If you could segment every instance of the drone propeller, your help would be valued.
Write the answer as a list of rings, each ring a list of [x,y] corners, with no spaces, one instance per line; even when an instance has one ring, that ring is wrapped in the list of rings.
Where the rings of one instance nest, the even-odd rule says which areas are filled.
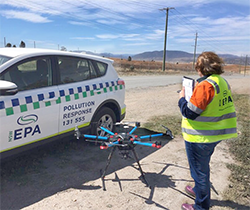
[[[162,127],[166,129],[166,135],[170,136],[172,140],[174,137],[172,134],[172,131],[168,128],[166,126],[162,125]]]
[[[138,127],[140,127],[140,122],[134,121],[135,122],[123,121],[122,122],[118,122],[114,125],[129,125],[133,124]]]

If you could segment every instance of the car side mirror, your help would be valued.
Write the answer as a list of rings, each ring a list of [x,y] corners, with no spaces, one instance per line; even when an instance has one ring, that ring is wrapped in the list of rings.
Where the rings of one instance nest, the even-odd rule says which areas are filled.
[[[0,80],[0,96],[13,95],[14,95],[18,92],[18,88],[16,84],[8,81],[2,80]]]

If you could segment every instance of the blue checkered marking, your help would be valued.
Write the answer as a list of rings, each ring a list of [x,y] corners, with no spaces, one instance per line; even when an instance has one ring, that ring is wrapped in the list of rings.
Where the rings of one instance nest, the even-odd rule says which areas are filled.
[[[26,96],[25,98],[25,102],[26,104],[30,104],[34,102],[36,102],[43,101],[45,97],[44,94],[37,94],[37,99],[33,98],[35,97],[32,98],[32,96]],[[118,85],[118,82],[116,81],[110,81],[112,82],[99,83],[100,90],[101,89],[105,87],[103,86],[108,87]],[[17,107],[21,105],[19,99],[17,98],[13,98],[15,99],[11,99],[11,101],[12,107]],[[4,101],[0,101],[0,110],[8,108],[8,107],[5,106],[5,102]],[[62,97],[66,95],[65,92],[65,90],[59,90],[59,96]],[[75,90],[73,88],[69,88],[68,91],[69,95],[70,95],[74,94]],[[49,92],[49,98],[54,98],[55,96],[55,92],[51,91],[53,92]],[[82,93],[83,91],[83,87],[79,86],[81,87],[77,87],[77,91],[78,93]],[[97,88],[97,84],[92,84],[93,90],[96,90]],[[90,86],[88,85],[86,85],[85,88],[86,91],[90,91]]]
[[[49,98],[54,98],[55,97],[55,93],[53,92],[49,92]]]
[[[65,91],[64,90],[60,90],[59,93],[60,97],[65,96]]]
[[[19,99],[17,98],[15,99],[10,100],[12,101],[12,105],[13,107],[21,105],[19,103]]]
[[[70,87],[69,92],[70,95],[74,94],[74,92],[73,88],[71,88]]]
[[[28,104],[33,102],[33,101],[31,96],[27,96],[26,98],[25,96],[26,103]]]
[[[4,109],[5,107],[4,101],[0,101],[0,109]]]
[[[41,101],[45,100],[44,99],[44,94],[38,94],[37,97],[38,95],[38,100]]]
[[[78,88],[78,93],[81,93],[82,91],[82,87],[78,87],[77,90]]]

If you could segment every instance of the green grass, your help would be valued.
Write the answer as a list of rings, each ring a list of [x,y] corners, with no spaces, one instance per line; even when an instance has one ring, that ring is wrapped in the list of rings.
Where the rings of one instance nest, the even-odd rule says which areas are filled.
[[[249,203],[250,195],[250,129],[250,99],[249,95],[244,95],[235,94],[233,97],[236,109],[237,116],[238,130],[238,137],[229,141],[229,151],[234,157],[237,163],[231,164],[226,165],[231,171],[230,182],[229,189],[225,192],[225,197],[230,200],[239,202],[240,201],[244,203]]]
[[[173,135],[176,136],[181,135],[181,115],[178,116],[174,115],[172,116],[164,116],[152,117],[147,123],[143,124],[143,127],[147,129],[152,130],[159,132],[163,132],[163,134],[166,130],[160,125],[163,125],[167,127],[171,130]]]

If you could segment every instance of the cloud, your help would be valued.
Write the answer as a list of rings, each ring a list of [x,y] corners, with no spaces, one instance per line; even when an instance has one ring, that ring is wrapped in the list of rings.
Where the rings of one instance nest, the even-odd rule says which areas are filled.
[[[147,42],[143,42],[145,43],[130,43],[122,44],[122,46],[144,46],[151,45],[151,43]]]
[[[64,44],[68,39],[81,40],[87,40],[86,43],[91,43],[92,40],[104,41],[102,44],[107,44],[109,40],[113,45],[117,45],[121,42],[130,46],[142,46],[152,42],[155,46],[164,41],[166,11],[158,11],[167,6],[175,7],[176,9],[170,10],[169,16],[168,39],[168,44],[177,43],[176,48],[184,48],[186,44],[190,49],[194,43],[195,33],[198,32],[198,43],[205,40],[212,47],[221,47],[220,43],[225,43],[228,39],[228,45],[236,41],[245,41],[247,46],[250,40],[245,38],[250,36],[249,26],[250,16],[246,17],[246,13],[242,6],[245,5],[249,9],[249,0],[243,0],[239,1],[231,0],[190,0],[186,1],[180,0],[169,0],[166,6],[166,0],[135,0],[131,1],[125,0],[57,0],[1,0],[0,3],[1,8],[0,15],[9,19],[13,18],[35,23],[45,23],[54,22],[50,26],[71,24],[75,30],[64,32],[64,27],[61,29],[62,33],[53,40],[56,44],[60,38]],[[35,34],[32,38],[42,39],[39,35]],[[226,5],[222,9],[218,5]],[[80,37],[84,34],[90,37]],[[84,30],[88,30],[88,33],[83,33]],[[218,40],[216,45],[212,42]],[[240,8],[235,6],[240,4]]]
[[[165,30],[162,30],[158,29],[153,31],[154,33],[145,34],[145,38],[151,40],[158,40],[163,38],[164,36],[163,35],[165,34]]]
[[[18,11],[19,9],[30,11],[31,13],[47,15],[62,16],[70,17],[79,20],[83,19],[105,21],[105,25],[106,24],[113,21],[130,20],[134,18],[143,19],[150,18],[150,14],[154,14],[160,9],[166,6],[166,0],[156,0],[152,2],[152,0],[144,0],[143,2],[139,0],[133,0],[132,2],[125,0],[94,0],[90,1],[84,0],[52,0],[54,1],[48,0],[1,0],[0,4],[10,7]],[[208,4],[207,0],[191,0],[187,1],[179,0],[173,0],[168,2],[170,6],[178,8],[187,6],[191,8],[204,6],[204,4]],[[249,5],[249,0],[243,0],[239,1],[231,0],[212,0],[208,3],[213,3],[220,2],[236,4],[243,5]]]
[[[100,34],[95,36],[98,38],[101,39],[116,39],[120,37],[120,35],[108,34]]]
[[[69,39],[78,40],[93,40],[96,38],[92,37],[73,37]]]
[[[112,25],[121,24],[124,22],[116,20],[112,19],[114,20],[104,19],[100,19],[98,20],[97,21],[97,22],[103,24],[108,25]]]
[[[226,3],[230,3],[236,5],[244,5],[242,6],[246,5],[244,6],[249,6],[249,0],[237,0],[239,1],[231,0],[220,0],[221,2]],[[211,0],[211,2],[218,2],[218,0]]]
[[[81,26],[92,26],[92,24],[88,22],[72,21],[68,21],[69,24]]]
[[[95,0],[91,1],[81,0],[63,0],[65,1],[57,0],[42,0],[1,0],[0,5],[3,5],[17,11],[26,10],[32,13],[37,14],[55,16],[61,16],[71,18],[75,20],[94,20],[104,24],[121,24],[124,22],[134,19],[134,18],[142,20],[146,18],[150,18],[149,14],[157,12],[159,8],[163,7],[165,4],[165,0],[156,0],[154,3],[150,0],[146,0],[142,2],[138,0],[132,2],[125,0],[115,1],[117,0]],[[182,2],[181,0],[176,2]]]
[[[3,10],[5,11],[1,11],[1,15],[7,18],[8,19],[12,18],[13,19],[19,19],[35,23],[47,23],[52,21],[47,18],[42,16],[41,15],[30,12],[17,11],[13,10]]]
[[[100,39],[120,39],[127,40],[136,38],[140,35],[138,34],[100,34],[95,36]]]

